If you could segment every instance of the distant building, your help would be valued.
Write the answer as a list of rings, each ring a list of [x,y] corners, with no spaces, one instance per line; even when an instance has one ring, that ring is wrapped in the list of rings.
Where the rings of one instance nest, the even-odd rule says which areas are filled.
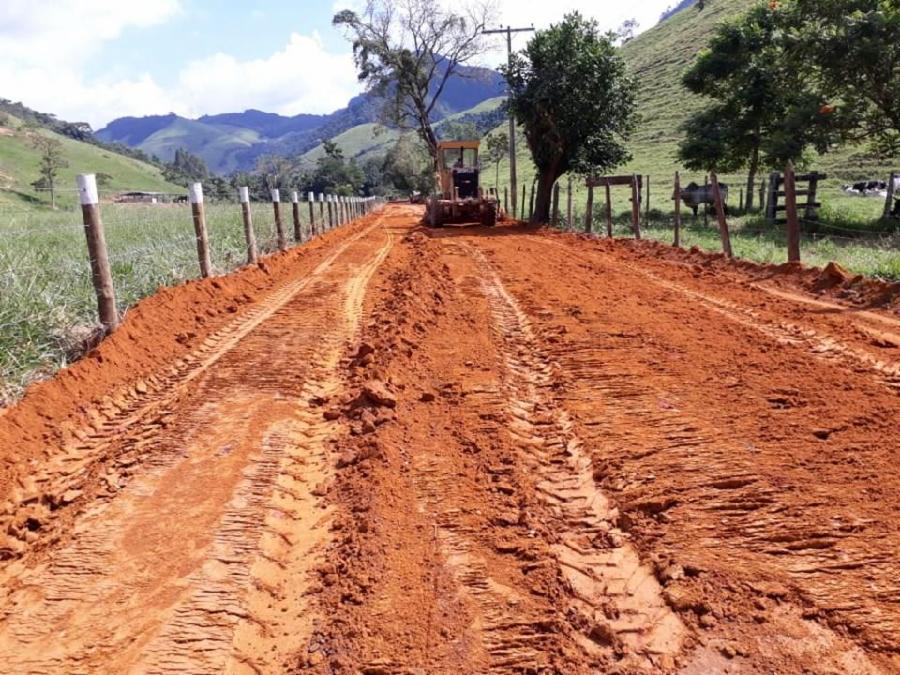
[[[130,191],[117,194],[112,200],[116,203],[148,203],[152,204],[163,203],[182,203],[187,201],[187,197],[182,194],[145,191]]]

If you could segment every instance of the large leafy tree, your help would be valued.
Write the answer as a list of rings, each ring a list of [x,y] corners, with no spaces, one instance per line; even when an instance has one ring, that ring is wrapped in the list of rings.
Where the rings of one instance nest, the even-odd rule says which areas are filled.
[[[828,100],[837,122],[841,123],[845,137],[856,140],[867,138],[892,148],[895,154],[900,148],[900,4],[895,0],[792,0],[781,7],[787,27],[786,48],[793,65],[813,78]]]
[[[205,180],[209,175],[208,169],[202,158],[189,152],[186,148],[177,148],[172,162],[165,165],[163,169],[163,175],[168,181],[182,185],[186,185],[191,182]]]
[[[764,166],[781,166],[788,160],[798,161],[810,145],[824,152],[832,139],[835,126],[822,95],[811,78],[786,60],[783,18],[776,4],[758,6],[736,21],[719,25],[706,49],[702,50],[683,77],[683,85],[692,92],[709,98],[709,102],[686,121],[682,128],[686,135],[679,148],[679,156],[688,168],[696,170],[734,171],[748,167],[747,206],[752,207],[757,172]]]
[[[459,73],[461,67],[485,51],[486,45],[482,32],[491,17],[492,7],[490,3],[453,3],[451,10],[440,0],[369,0],[361,13],[345,9],[333,16],[333,25],[344,28],[352,39],[354,56],[359,78],[375,94],[384,100],[383,116],[385,122],[403,129],[414,129],[424,142],[431,156],[435,172],[439,167],[437,147],[438,138],[432,126],[438,104],[450,78]]]
[[[587,174],[605,172],[630,159],[625,144],[635,123],[635,83],[627,73],[624,61],[614,43],[616,35],[601,32],[596,21],[585,19],[578,11],[565,16],[562,22],[536,33],[523,52],[514,55],[509,66],[503,69],[510,88],[509,108],[524,129],[527,143],[538,172],[533,222],[548,222],[553,185],[560,176],[569,171]]]
[[[36,132],[31,137],[32,146],[40,152],[39,169],[40,178],[31,185],[37,188],[50,190],[51,208],[56,208],[55,197],[56,180],[60,170],[68,166],[68,162],[63,155],[63,146],[62,142],[52,137]]]

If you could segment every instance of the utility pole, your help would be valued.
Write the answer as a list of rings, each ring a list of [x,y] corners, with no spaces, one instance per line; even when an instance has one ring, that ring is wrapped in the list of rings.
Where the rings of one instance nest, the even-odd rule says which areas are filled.
[[[512,113],[510,110],[509,121],[509,150],[511,206],[513,215],[517,212],[517,171],[516,160],[515,121]],[[509,25],[505,28],[490,30],[485,30],[482,34],[498,34],[505,33],[507,38],[508,60],[508,65],[512,66],[512,34],[522,32],[535,32],[535,27],[521,28],[512,29]]]

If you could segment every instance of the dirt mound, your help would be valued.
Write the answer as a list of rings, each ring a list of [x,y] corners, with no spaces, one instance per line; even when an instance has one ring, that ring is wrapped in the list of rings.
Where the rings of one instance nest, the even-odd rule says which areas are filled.
[[[72,440],[70,429],[81,426],[100,416],[100,411],[117,407],[128,393],[147,388],[145,380],[177,361],[210,335],[287,278],[310,269],[325,256],[333,243],[350,235],[363,225],[358,224],[331,233],[301,247],[268,256],[255,265],[244,267],[227,276],[190,281],[175,287],[161,288],[156,294],[142,300],[126,312],[122,326],[80,360],[59,372],[49,380],[32,384],[17,404],[0,411],[0,500],[9,491],[12,465],[21,465],[30,458],[49,458],[60,445]]]
[[[843,267],[834,261],[828,263],[819,275],[813,286],[815,290],[825,290],[834,288],[834,287],[846,284],[854,277],[851,273]]]

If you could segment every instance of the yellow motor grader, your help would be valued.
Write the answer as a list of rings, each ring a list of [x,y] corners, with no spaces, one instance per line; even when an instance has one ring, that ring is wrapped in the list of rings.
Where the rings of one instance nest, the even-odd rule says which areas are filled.
[[[438,177],[440,193],[432,196],[427,205],[426,222],[429,226],[438,227],[449,224],[479,223],[486,226],[494,226],[498,220],[499,206],[496,196],[486,196],[479,184],[480,170],[478,159],[479,140],[467,140],[465,141],[441,141],[438,145],[440,165]]]

